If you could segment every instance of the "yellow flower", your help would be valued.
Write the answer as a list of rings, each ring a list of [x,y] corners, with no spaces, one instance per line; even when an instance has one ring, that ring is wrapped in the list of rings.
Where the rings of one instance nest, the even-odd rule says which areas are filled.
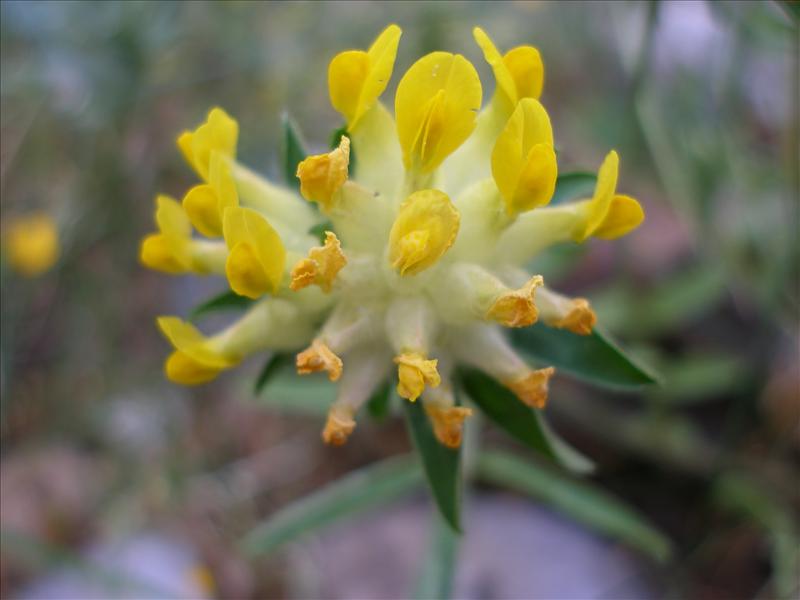
[[[297,176],[300,180],[300,186],[301,194],[308,200],[317,202],[326,210],[331,210],[335,195],[347,180],[350,149],[350,141],[348,137],[342,136],[338,148],[327,154],[311,156],[307,158],[298,165]]]
[[[464,420],[472,415],[472,409],[458,406],[451,406],[443,408],[433,403],[429,403],[425,405],[425,411],[430,418],[434,429],[434,433],[439,441],[444,445],[451,448],[457,448],[460,446],[462,437],[462,429]]]
[[[225,272],[232,290],[238,294],[252,298],[257,298],[266,293],[276,293],[283,278],[286,251],[278,234],[265,218],[253,209],[233,207],[225,211],[223,226],[225,239],[229,252],[225,265]]]
[[[492,67],[497,84],[496,96],[501,98],[506,110],[511,112],[520,100],[527,98],[537,99],[541,96],[544,80],[544,67],[538,50],[531,46],[518,46],[502,56],[487,34],[481,28],[477,27],[472,30],[475,40],[483,52],[486,62]]]
[[[57,262],[60,253],[58,229],[53,219],[48,213],[38,212],[21,217],[11,219],[5,232],[3,246],[10,266],[17,272],[25,277],[35,277],[47,271]]]
[[[553,367],[530,364],[511,346],[504,329],[532,325],[561,328],[582,336],[591,333],[597,319],[586,298],[567,298],[548,288],[541,276],[528,270],[531,258],[552,244],[619,237],[637,227],[644,217],[637,200],[616,193],[619,163],[616,152],[609,153],[599,170],[593,197],[550,207],[558,172],[551,119],[540,101],[544,71],[538,50],[522,45],[502,55],[482,29],[473,33],[497,80],[495,95],[482,110],[482,86],[474,66],[463,56],[437,50],[414,62],[399,81],[393,115],[379,100],[392,75],[401,32],[394,24],[384,30],[367,51],[349,50],[336,55],[327,71],[331,104],[345,118],[347,133],[333,151],[309,157],[296,166],[301,194],[267,180],[235,161],[238,124],[218,108],[211,111],[205,124],[179,138],[179,146],[202,180],[179,204],[161,196],[156,218],[160,231],[144,240],[141,259],[149,266],[167,272],[193,271],[225,275],[232,291],[258,300],[240,319],[221,332],[207,337],[175,317],[158,322],[176,350],[167,361],[167,374],[173,381],[190,384],[209,380],[257,351],[294,351],[297,373],[318,378],[324,373],[338,388],[321,436],[326,443],[339,446],[354,434],[359,411],[377,388],[392,377],[399,397],[422,403],[434,435],[444,446],[459,447],[470,407],[457,405],[452,378],[458,363],[477,367],[507,387],[526,405],[538,409],[546,405]],[[224,236],[224,242],[193,238],[192,225],[204,236]],[[326,234],[322,246],[308,231],[322,227]],[[351,150],[358,159],[358,170],[350,169]]]
[[[492,154],[492,171],[495,182],[505,201],[507,212],[512,215],[549,203],[554,191],[558,172],[553,144],[553,136],[549,118],[544,108],[537,100],[527,98],[520,101],[496,142]]]
[[[196,240],[191,237],[192,228],[188,217],[178,202],[166,195],[159,195],[156,199],[155,219],[159,232],[147,236],[143,239],[140,250],[140,260],[146,266],[152,269],[173,274],[192,272],[200,274],[214,273],[219,274],[224,273],[224,266],[227,255],[227,250],[222,242]]]
[[[238,194],[229,163],[220,153],[212,150],[208,179],[209,183],[195,186],[188,191],[183,200],[183,207],[192,224],[199,232],[208,237],[220,237],[223,233],[223,216],[226,208],[238,206]]]
[[[308,258],[303,259],[296,264],[292,271],[290,288],[295,291],[316,283],[326,293],[330,292],[334,281],[338,273],[346,264],[346,258],[341,249],[341,243],[333,232],[326,231],[324,246],[310,249]]]
[[[203,180],[209,181],[212,156],[215,152],[228,159],[235,159],[238,136],[238,123],[233,119],[221,108],[215,107],[208,114],[207,121],[192,132],[185,131],[177,138],[177,143],[186,160]]]
[[[453,244],[458,232],[460,218],[446,194],[438,190],[420,190],[409,196],[401,205],[396,219],[390,233],[389,244],[389,259],[392,266],[402,275],[413,275],[435,264]]]
[[[524,264],[546,247],[569,240],[580,243],[591,237],[613,239],[623,236],[638,227],[644,219],[644,213],[638,201],[629,196],[617,194],[616,189],[618,175],[619,159],[616,151],[611,151],[604,160],[598,172],[596,187],[592,198],[539,209],[520,216],[513,224],[509,225],[497,242],[495,253],[509,263]]]
[[[478,75],[472,64],[462,56],[443,52],[433,52],[418,60],[407,72],[398,85],[395,104],[398,136],[403,152],[403,160],[407,170],[429,173],[435,169],[468,138],[474,129],[477,112],[480,108],[482,91]]]
[[[352,50],[340,53],[331,61],[328,72],[329,92],[332,106],[344,116],[347,122],[348,130],[352,131],[356,129],[365,113],[371,108],[385,89],[391,77],[401,34],[400,27],[391,24],[377,38],[367,52],[356,50]]]
[[[398,366],[398,376],[399,382],[397,388],[398,395],[413,402],[421,395],[426,386],[436,387],[442,382],[437,369],[437,359],[429,360],[422,354],[418,352],[407,352],[395,357],[394,361]]]

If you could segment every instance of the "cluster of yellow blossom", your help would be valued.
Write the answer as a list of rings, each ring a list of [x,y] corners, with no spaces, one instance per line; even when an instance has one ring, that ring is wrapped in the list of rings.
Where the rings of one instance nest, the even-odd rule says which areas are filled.
[[[545,70],[537,48],[522,45],[502,55],[481,28],[473,34],[495,76],[497,90],[482,110],[482,86],[475,68],[463,55],[434,51],[415,62],[398,83],[393,116],[379,100],[391,77],[402,31],[391,24],[366,51],[351,50],[340,53],[329,64],[328,79],[331,104],[346,119],[346,133],[332,152],[306,158],[297,167],[301,195],[263,179],[236,161],[238,123],[219,108],[212,109],[203,125],[178,137],[178,147],[203,182],[188,191],[181,202],[159,195],[155,217],[159,231],[144,238],[140,256],[145,265],[168,273],[222,274],[235,293],[257,300],[237,322],[209,337],[177,317],[160,317],[157,323],[174,348],[164,367],[170,380],[184,384],[204,383],[257,351],[297,351],[297,373],[324,372],[340,385],[322,436],[327,443],[342,444],[353,431],[357,411],[396,366],[397,394],[413,402],[420,396],[439,442],[457,448],[469,408],[456,405],[451,379],[456,363],[472,364],[504,384],[526,405],[543,408],[553,367],[534,368],[525,363],[505,338],[502,327],[525,327],[538,321],[586,336],[597,320],[586,299],[561,296],[523,268],[539,251],[559,242],[617,238],[639,225],[644,215],[636,199],[617,194],[618,156],[611,150],[600,167],[593,197],[547,208],[555,190],[558,168],[550,119],[540,100]],[[329,221],[322,246],[310,230]],[[357,173],[350,173],[351,149],[359,156]]]

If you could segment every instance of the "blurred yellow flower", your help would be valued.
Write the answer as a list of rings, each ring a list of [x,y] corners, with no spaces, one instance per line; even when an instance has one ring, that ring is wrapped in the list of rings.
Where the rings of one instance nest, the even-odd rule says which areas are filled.
[[[3,243],[4,254],[11,268],[24,277],[35,277],[47,271],[57,262],[60,253],[59,240],[59,235],[56,223],[48,213],[42,212],[37,212],[10,219],[4,228]]]

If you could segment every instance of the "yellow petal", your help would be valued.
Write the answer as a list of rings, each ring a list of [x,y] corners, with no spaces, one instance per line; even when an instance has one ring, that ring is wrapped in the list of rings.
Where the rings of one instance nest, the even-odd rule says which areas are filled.
[[[183,200],[183,208],[193,226],[204,235],[208,237],[220,237],[223,232],[223,215],[226,208],[238,206],[238,195],[229,162],[218,151],[212,151],[208,179],[209,183],[196,186],[189,190]]]
[[[593,197],[586,207],[584,220],[572,237],[577,242],[582,242],[594,233],[603,223],[609,211],[612,202],[614,198],[618,175],[619,161],[617,153],[612,150],[605,158],[598,172],[598,176]]]
[[[507,327],[524,327],[534,324],[539,316],[534,300],[535,289],[543,284],[543,278],[538,275],[533,277],[521,288],[505,293],[498,297],[487,312],[487,318],[495,321]]]
[[[615,195],[612,200],[610,207],[606,216],[602,223],[593,233],[593,236],[608,240],[617,238],[625,235],[639,226],[644,221],[644,213],[642,208],[638,201],[631,197],[624,195]]]
[[[395,357],[394,361],[398,366],[398,374],[399,382],[397,388],[398,395],[413,402],[421,395],[427,385],[435,388],[442,382],[437,370],[437,360],[427,360],[425,356],[417,352],[407,352]]]
[[[159,195],[156,199],[156,209],[155,218],[159,231],[164,234],[187,238],[191,236],[191,223],[182,206],[174,199],[166,195]]]
[[[398,26],[390,25],[377,38],[367,52],[353,50],[340,53],[330,63],[328,73],[329,92],[332,106],[346,118],[349,130],[356,129],[362,116],[369,110],[388,85],[393,69],[400,37],[402,32]]]
[[[440,443],[450,448],[456,448],[460,447],[462,438],[463,424],[464,420],[472,414],[472,410],[464,407],[456,406],[443,407],[435,403],[426,403],[424,408],[433,426],[435,436]]]
[[[333,281],[338,273],[345,265],[347,261],[345,256],[341,249],[341,244],[334,233],[326,231],[324,246],[312,248],[309,252],[309,257],[298,262],[292,270],[290,288],[295,291],[313,284],[319,285],[323,292],[328,293],[332,288]]]
[[[157,322],[159,328],[175,349],[187,354],[194,360],[210,367],[226,368],[238,363],[238,357],[226,356],[214,350],[209,346],[208,339],[192,325],[176,317],[158,317]]]
[[[220,108],[216,107],[209,112],[206,122],[202,124],[193,132],[184,132],[177,138],[177,144],[183,155],[204,181],[209,181],[211,156],[214,151],[230,159],[235,159],[238,134],[238,123]]]
[[[209,341],[193,326],[175,317],[160,317],[157,321],[159,327],[176,350],[168,358],[165,365],[165,370],[168,378],[174,382],[187,385],[203,383],[212,379],[221,371],[238,363],[241,357],[236,356],[226,356],[211,348]]]
[[[139,257],[141,262],[148,268],[171,274],[185,273],[191,271],[192,263],[189,251],[188,240],[159,233],[146,236],[142,241]]]
[[[543,87],[544,69],[541,57],[537,49],[530,46],[521,46],[513,49],[502,56],[488,35],[480,28],[476,27],[473,31],[473,35],[477,43],[483,52],[485,60],[492,68],[497,84],[497,93],[503,100],[505,114],[509,114],[520,101],[525,98],[539,99]]]
[[[188,355],[180,351],[175,351],[168,358],[165,364],[165,372],[168,379],[175,383],[183,385],[197,385],[208,382],[216,378],[223,369],[221,368],[206,365],[193,359]]]
[[[184,158],[191,167],[197,172],[200,173],[195,164],[192,147],[193,133],[185,130],[180,134],[176,140],[177,145]]]
[[[218,210],[220,215],[220,221],[224,213],[226,208],[238,206],[239,203],[236,183],[233,177],[230,161],[217,151],[212,151],[210,162],[209,183],[216,193]]]
[[[535,99],[527,98],[520,101],[496,142],[492,154],[492,171],[495,182],[505,201],[507,212],[512,215],[547,204],[550,200],[554,191],[557,177],[557,166],[555,153],[553,149],[553,135],[549,117],[543,106]]]
[[[519,100],[530,97],[536,99],[541,96],[544,80],[544,66],[538,49],[530,46],[520,46],[511,50],[504,55],[503,61],[514,81]]]
[[[552,367],[548,367],[543,369],[533,370],[516,379],[503,381],[503,384],[507,387],[525,404],[530,407],[540,409],[545,407],[548,395],[548,382],[556,370]]]
[[[332,59],[328,69],[328,82],[330,101],[334,109],[344,116],[348,124],[354,122],[359,112],[360,99],[364,84],[369,72],[369,57],[366,52],[359,50],[349,50],[338,54]]]
[[[270,290],[270,283],[264,267],[259,259],[254,245],[248,242],[239,242],[231,248],[226,261],[226,275],[232,288],[237,294],[251,298],[256,299]]]
[[[190,189],[183,198],[182,205],[192,225],[202,234],[207,237],[219,237],[222,233],[222,221],[218,206],[218,199],[214,188],[208,184],[200,184]]]
[[[438,167],[442,161],[462,144],[474,129],[476,116],[481,104],[481,84],[477,73],[471,63],[462,56],[443,52],[434,52],[418,60],[404,75],[398,86],[395,105],[398,135],[403,152],[403,158],[406,169],[429,173]]]
[[[27,277],[35,277],[50,269],[57,262],[60,252],[58,231],[55,223],[51,216],[43,212],[38,212],[10,220],[8,228],[4,233],[3,245],[10,266],[21,275]]]
[[[265,293],[274,293],[280,288],[286,257],[286,251],[280,238],[274,229],[261,214],[251,209],[239,207],[232,207],[225,210],[223,225],[225,240],[230,251],[226,264],[226,274],[232,290],[241,295],[256,298]]]
[[[330,381],[337,381],[340,377],[342,372],[343,366],[342,360],[323,342],[319,340],[314,340],[311,346],[296,356],[296,368],[298,374],[303,375],[323,371],[327,371]]]
[[[476,42],[481,49],[485,59],[492,69],[494,74],[498,90],[504,97],[510,105],[511,110],[517,103],[519,98],[517,93],[516,84],[511,74],[500,53],[489,36],[479,27],[473,28],[473,36]]]
[[[438,190],[422,190],[412,194],[402,203],[390,233],[389,246],[389,260],[393,267],[403,275],[414,275],[436,263],[452,245],[458,233],[460,220],[459,214],[445,193]]]
[[[353,410],[350,406],[337,404],[331,407],[328,413],[326,424],[322,434],[322,438],[326,444],[337,446],[343,445],[355,428],[356,423],[353,418]]]
[[[350,150],[350,141],[348,137],[342,136],[338,147],[330,153],[308,157],[299,164],[297,170],[297,176],[300,180],[301,195],[308,200],[320,203],[325,210],[332,208],[335,193],[340,189],[347,179]]]

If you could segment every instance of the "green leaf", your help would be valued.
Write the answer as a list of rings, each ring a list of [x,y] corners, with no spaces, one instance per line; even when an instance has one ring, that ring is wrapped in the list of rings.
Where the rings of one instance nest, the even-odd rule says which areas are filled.
[[[326,231],[334,231],[332,222],[328,220],[324,221],[324,222],[316,224],[309,228],[308,233],[312,235],[318,239],[321,245],[324,245],[326,234],[325,236]]]
[[[478,474],[485,481],[524,493],[568,516],[610,537],[615,538],[659,561],[664,561],[670,556],[671,546],[669,539],[623,502],[589,484],[573,480],[535,463],[525,461],[508,453],[495,451],[484,451],[478,459]]]
[[[294,363],[294,354],[275,353],[266,362],[255,382],[254,387],[254,392],[256,395],[260,394],[264,387],[270,379],[287,366]]]
[[[596,174],[589,172],[578,171],[574,172],[563,173],[558,175],[554,194],[549,205],[553,205],[573,200],[591,198],[592,196],[597,179]]]
[[[624,389],[629,388],[637,388],[659,382],[657,378],[624,354],[616,345],[596,329],[589,336],[582,336],[563,330],[548,327],[542,324],[537,324],[530,327],[513,330],[511,334],[515,345],[526,354],[543,365],[551,365],[562,371],[601,386]]]
[[[460,533],[460,500],[461,494],[460,449],[451,449],[439,443],[434,434],[424,410],[421,401],[412,402],[402,399],[405,408],[407,425],[416,448],[420,456],[432,495],[442,516],[455,531]]]
[[[272,552],[284,544],[338,521],[355,516],[373,507],[390,502],[414,491],[423,483],[423,476],[416,461],[409,454],[367,466],[329,484],[320,490],[280,510],[248,534],[242,542],[243,550],[251,556]]]
[[[209,299],[192,309],[189,316],[190,320],[195,320],[201,316],[215,312],[230,311],[241,311],[249,308],[253,300],[244,296],[241,296],[230,290],[228,290],[217,295]]]
[[[286,179],[286,183],[291,187],[299,189],[299,181],[296,176],[298,164],[304,160],[308,155],[303,140],[295,123],[287,113],[282,114],[282,124],[284,135],[284,174]]]
[[[438,513],[432,515],[434,521],[431,531],[427,549],[422,564],[422,568],[414,596],[419,600],[428,600],[432,598],[445,600],[451,597],[459,538],[457,534],[448,526]]]
[[[388,378],[383,384],[378,387],[368,400],[366,405],[368,414],[374,419],[379,420],[385,419],[389,414],[391,405],[392,391],[392,382]]]
[[[357,163],[355,149],[353,142],[352,137],[348,132],[346,126],[342,126],[332,132],[330,139],[330,148],[332,150],[338,147],[341,139],[344,136],[349,137],[351,142],[348,169],[349,177],[352,178],[355,176]]]
[[[566,468],[578,473],[591,472],[594,468],[591,461],[565,442],[549,427],[542,412],[528,407],[516,398],[512,392],[482,372],[472,369],[460,369],[459,374],[461,384],[469,396],[491,420],[519,441]]]

